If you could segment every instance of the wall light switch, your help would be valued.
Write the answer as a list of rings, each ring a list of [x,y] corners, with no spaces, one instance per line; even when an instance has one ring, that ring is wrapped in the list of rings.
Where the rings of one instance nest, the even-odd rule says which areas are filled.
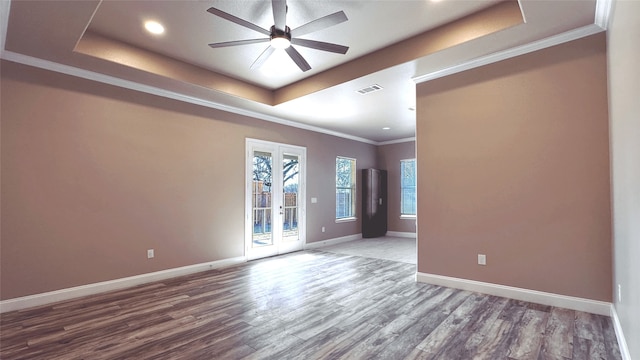
[[[149,259],[154,258],[154,249],[148,249],[147,252],[147,258]]]
[[[311,203],[317,203],[317,198],[316,197],[312,197],[311,199]]]
[[[486,255],[482,254],[478,254],[478,264],[481,265],[486,265]]]

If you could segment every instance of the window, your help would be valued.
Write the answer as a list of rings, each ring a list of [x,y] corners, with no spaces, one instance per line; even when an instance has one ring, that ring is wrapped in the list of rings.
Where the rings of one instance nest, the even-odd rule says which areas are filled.
[[[417,212],[416,211],[417,204],[416,203],[416,163],[415,159],[410,159],[406,160],[401,160],[400,164],[401,166],[401,216],[415,216]]]
[[[336,219],[355,218],[356,192],[356,160],[354,159],[342,157],[336,157]]]

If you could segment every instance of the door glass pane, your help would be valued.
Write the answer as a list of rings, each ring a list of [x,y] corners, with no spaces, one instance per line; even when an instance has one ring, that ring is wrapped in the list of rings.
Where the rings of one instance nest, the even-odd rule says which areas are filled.
[[[283,211],[283,241],[298,241],[298,218],[299,176],[299,160],[298,156],[285,154],[283,157]]]
[[[273,161],[272,154],[267,152],[254,151],[253,158],[253,177],[252,204],[253,208],[252,215],[253,226],[252,245],[254,247],[269,245],[273,245],[272,228],[272,167]]]

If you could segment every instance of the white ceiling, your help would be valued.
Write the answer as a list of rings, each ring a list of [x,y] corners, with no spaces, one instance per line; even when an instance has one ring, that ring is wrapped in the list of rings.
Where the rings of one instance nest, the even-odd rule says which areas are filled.
[[[266,36],[211,14],[206,11],[211,6],[255,24],[268,30],[274,23],[270,1],[240,0],[190,1],[186,7],[184,1],[168,1],[142,0],[134,1],[106,0],[101,3],[89,25],[90,30],[109,37],[251,83],[271,89],[276,89],[354,59],[494,4],[498,0],[458,0],[446,2],[420,1],[288,1],[287,26],[293,29],[308,22],[338,11],[344,11],[349,20],[341,24],[303,36],[304,38],[349,46],[349,51],[345,55],[329,53],[303,47],[296,47],[312,67],[311,73],[303,73],[283,51],[276,51],[260,69],[251,70],[250,66],[268,45],[263,43],[213,49],[207,44],[227,41],[260,38]],[[156,20],[165,26],[166,32],[161,36],[155,36],[145,31],[142,25],[146,19]]]
[[[313,76],[321,76],[323,72],[391,45],[496,4],[499,0],[444,0],[437,2],[427,0],[364,1],[360,0],[322,1],[288,0],[287,25],[292,28],[340,10],[345,12],[349,21],[302,37],[349,46],[349,51],[344,55],[297,47],[313,69],[303,73],[283,51],[278,51],[259,69],[249,69],[250,65],[266,47],[267,43],[212,49],[208,43],[264,37],[263,35],[206,12],[212,6],[268,29],[273,23],[270,1],[251,0],[179,1],[125,1],[113,0],[74,2],[13,1],[10,7],[8,1],[2,1],[2,58],[12,60],[134,88],[126,79],[144,84],[144,75],[133,69],[118,67],[81,56],[62,46],[29,47],[22,44],[54,43],[65,37],[78,40],[86,27],[90,32],[246,82],[270,90],[275,90]],[[183,100],[275,121],[374,143],[391,142],[413,137],[415,124],[415,90],[415,79],[428,79],[591,34],[603,30],[608,9],[606,0],[520,0],[519,4],[526,23],[453,46],[431,54],[337,84],[274,106],[227,94],[211,89],[196,96],[185,90]],[[187,87],[169,78],[153,85],[159,95],[174,97]],[[166,28],[165,34],[156,37],[144,31],[142,23],[150,19],[160,21]],[[368,95],[359,95],[356,90],[373,84],[380,84],[385,89]],[[69,27],[57,33],[39,22],[53,22],[52,18]],[[34,22],[21,28],[20,22]],[[71,17],[70,8],[78,13]]]

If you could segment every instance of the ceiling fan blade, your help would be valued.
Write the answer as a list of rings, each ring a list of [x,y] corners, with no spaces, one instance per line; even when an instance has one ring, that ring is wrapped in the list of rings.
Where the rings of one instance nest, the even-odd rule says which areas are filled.
[[[315,20],[305,24],[295,29],[291,30],[292,37],[303,35],[330,27],[339,24],[348,20],[347,15],[342,11],[337,12]]]
[[[252,69],[261,67],[264,62],[268,59],[275,50],[272,46],[268,46],[262,53],[253,63],[250,67]]]
[[[245,27],[261,33],[268,36],[270,35],[270,31],[262,28],[254,24],[230,14],[218,9],[212,7],[206,10],[208,12],[215,15],[232,22]]]
[[[287,9],[286,0],[272,0],[272,5],[274,20],[274,24],[275,28],[284,31],[286,27],[286,17]]]
[[[300,69],[304,72],[305,72],[311,69],[310,65],[307,62],[298,51],[293,48],[293,46],[290,46],[284,50],[287,52],[287,53]]]
[[[240,40],[224,42],[207,44],[211,47],[216,48],[234,46],[252,44],[257,43],[268,42],[271,40],[268,38],[261,38],[259,39],[252,39]]]
[[[306,39],[292,38],[290,43],[297,45],[319,50],[331,52],[336,53],[344,54],[348,51],[349,47],[341,45],[330,43]]]

